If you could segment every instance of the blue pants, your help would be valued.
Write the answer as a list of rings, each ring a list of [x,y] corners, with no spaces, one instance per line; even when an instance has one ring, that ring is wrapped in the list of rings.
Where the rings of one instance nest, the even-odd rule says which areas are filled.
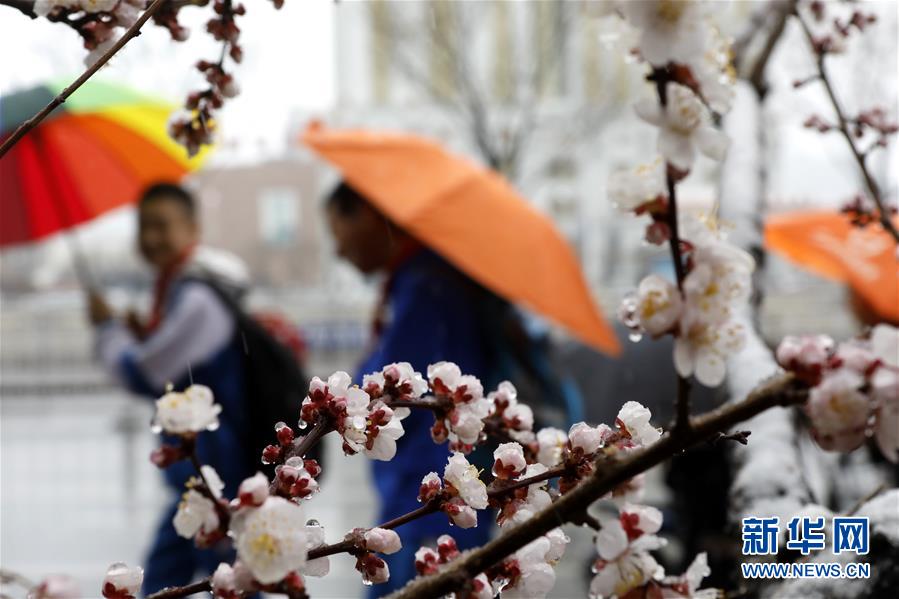
[[[198,573],[204,576],[212,574],[221,562],[233,563],[235,554],[229,543],[225,542],[208,549],[200,549],[195,546],[193,540],[184,538],[177,534],[172,523],[180,500],[179,496],[164,512],[157,531],[156,537],[147,557],[142,591],[145,596],[169,586],[182,586],[191,583]]]

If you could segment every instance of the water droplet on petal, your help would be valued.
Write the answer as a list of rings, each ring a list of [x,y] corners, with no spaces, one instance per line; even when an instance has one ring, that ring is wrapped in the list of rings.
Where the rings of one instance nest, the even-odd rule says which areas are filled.
[[[301,419],[298,423],[298,428],[302,430],[306,429],[308,427],[308,423],[306,421],[302,420]]]

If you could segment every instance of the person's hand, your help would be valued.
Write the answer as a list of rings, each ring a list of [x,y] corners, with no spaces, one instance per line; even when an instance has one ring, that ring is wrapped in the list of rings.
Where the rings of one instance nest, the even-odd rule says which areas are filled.
[[[145,336],[145,327],[143,321],[136,311],[130,309],[125,316],[125,324],[134,336],[139,339],[143,339]]]
[[[90,290],[87,297],[88,311],[88,317],[91,323],[97,325],[113,318],[112,310],[101,295],[95,291]]]

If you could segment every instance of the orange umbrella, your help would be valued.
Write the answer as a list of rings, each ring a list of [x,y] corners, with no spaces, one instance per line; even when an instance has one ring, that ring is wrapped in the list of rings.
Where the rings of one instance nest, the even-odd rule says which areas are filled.
[[[303,141],[340,170],[348,183],[368,198],[395,223],[412,234],[481,284],[510,301],[519,302],[563,326],[586,343],[609,354],[618,355],[620,349],[616,336],[592,298],[572,250],[549,219],[532,207],[499,175],[459,156],[452,155],[434,142],[410,134],[348,130],[333,130],[313,125],[304,133]]]
[[[889,321],[899,321],[899,262],[895,240],[876,223],[862,228],[853,225],[847,216],[833,211],[814,211],[782,214],[768,217],[765,227],[765,245],[811,271],[827,278],[847,283],[879,315]]]

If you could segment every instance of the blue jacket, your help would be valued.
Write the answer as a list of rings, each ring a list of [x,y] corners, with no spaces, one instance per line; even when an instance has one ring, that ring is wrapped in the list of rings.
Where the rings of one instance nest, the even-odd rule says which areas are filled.
[[[434,253],[422,251],[410,258],[394,272],[387,294],[388,319],[370,354],[361,364],[357,376],[359,383],[364,374],[378,371],[387,363],[409,361],[415,370],[425,373],[428,365],[443,360],[456,362],[464,373],[478,376],[487,388],[494,383],[486,333],[478,316],[477,302],[483,297],[474,283]],[[442,475],[449,456],[447,444],[436,445],[430,437],[430,428],[434,421],[432,413],[422,410],[414,410],[403,422],[405,433],[398,441],[396,457],[389,462],[372,461],[373,477],[381,501],[379,523],[421,507],[416,499],[421,480],[428,472],[435,471]],[[447,515],[437,514],[406,524],[398,531],[403,539],[403,551],[386,557],[391,573],[390,582],[372,588],[372,593],[382,595],[401,586],[414,575],[414,553],[422,543],[434,541],[440,534],[451,534],[463,548],[487,541],[491,521],[487,513],[481,513],[478,528],[465,530],[449,527]]]

